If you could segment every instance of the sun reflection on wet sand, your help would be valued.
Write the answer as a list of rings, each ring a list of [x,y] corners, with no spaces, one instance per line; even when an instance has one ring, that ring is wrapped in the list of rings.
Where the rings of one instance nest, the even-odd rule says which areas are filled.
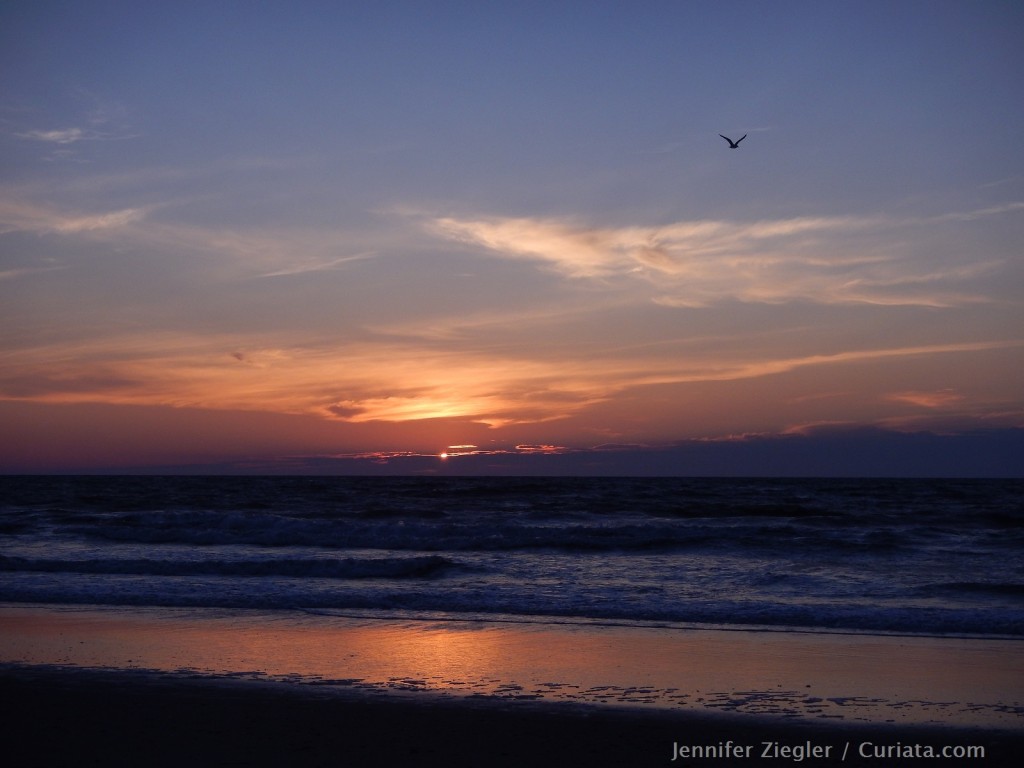
[[[0,662],[157,670],[273,679],[371,693],[429,692],[436,695],[715,711],[807,718],[1024,727],[1024,659],[1021,641],[514,623],[361,619],[308,615],[143,609],[129,613],[114,609],[74,610],[8,605],[0,609]]]

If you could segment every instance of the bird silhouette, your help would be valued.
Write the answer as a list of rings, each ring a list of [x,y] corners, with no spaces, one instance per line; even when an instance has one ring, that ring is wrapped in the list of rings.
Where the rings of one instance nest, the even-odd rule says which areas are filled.
[[[733,149],[738,148],[740,142],[748,136],[745,134],[741,138],[734,142],[728,137],[721,134],[718,134],[729,143],[729,148]]]

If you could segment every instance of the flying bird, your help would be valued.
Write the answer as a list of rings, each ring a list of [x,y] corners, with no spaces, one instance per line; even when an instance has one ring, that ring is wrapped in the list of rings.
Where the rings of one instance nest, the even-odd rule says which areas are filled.
[[[728,137],[721,134],[718,134],[729,143],[729,148],[733,149],[738,148],[740,142],[748,136],[745,134],[741,138],[734,142]]]

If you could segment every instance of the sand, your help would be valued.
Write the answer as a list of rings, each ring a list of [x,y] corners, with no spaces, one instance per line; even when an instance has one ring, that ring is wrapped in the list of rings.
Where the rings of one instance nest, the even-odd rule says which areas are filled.
[[[140,609],[77,609],[0,605],[0,690],[12,713],[1,721],[7,755],[20,755],[13,765],[328,765],[332,766],[779,765],[919,765],[926,751],[984,749],[984,757],[943,760],[950,765],[1019,766],[1024,755],[1023,661],[1020,641],[485,622],[411,621],[235,612]]]
[[[349,698],[315,693],[293,686],[247,681],[23,667],[0,670],[0,696],[11,706],[3,721],[5,753],[15,766],[203,766],[226,765],[271,766],[565,766],[772,765],[802,763],[810,765],[917,765],[921,759],[863,758],[861,750],[934,748],[984,748],[983,759],[942,761],[952,765],[1015,766],[1024,758],[1024,735],[1021,731],[777,721],[769,718],[551,705],[415,700],[407,698]],[[727,751],[730,756],[701,759],[678,756],[681,749],[701,747]],[[762,757],[767,743],[772,757]]]

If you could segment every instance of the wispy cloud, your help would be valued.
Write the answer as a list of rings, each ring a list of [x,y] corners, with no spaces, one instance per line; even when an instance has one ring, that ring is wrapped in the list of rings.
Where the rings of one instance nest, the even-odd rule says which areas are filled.
[[[61,145],[71,144],[92,137],[90,133],[80,128],[67,128],[69,129],[46,130],[34,130],[16,134],[20,138],[49,143],[53,143]]]
[[[130,208],[99,214],[69,217],[55,223],[54,227],[56,231],[67,233],[101,230],[116,229],[141,220],[145,217],[146,213],[145,209]]]
[[[458,348],[438,349],[399,343],[323,343],[317,346],[256,346],[243,337],[181,336],[166,333],[116,337],[84,344],[47,346],[6,352],[3,361],[11,376],[0,379],[1,397],[49,402],[104,402],[314,414],[325,418],[351,422],[404,422],[431,419],[461,419],[499,427],[564,419],[626,391],[658,385],[734,381],[771,376],[809,367],[823,367],[887,359],[970,353],[1024,346],[1019,340],[877,348],[791,357],[706,358],[674,359],[659,355],[646,358],[534,358]],[[904,403],[915,393],[902,393]]]
[[[1024,210],[1024,202],[1011,202],[1002,205],[962,212],[954,212],[943,214],[937,217],[936,220],[941,221],[971,221]]]
[[[893,402],[906,403],[932,409],[946,407],[960,403],[964,400],[964,396],[950,389],[934,391],[908,391],[892,393],[886,397]]]
[[[463,220],[452,218],[441,218],[431,222],[435,231],[446,238],[482,246],[491,251],[512,257],[547,262],[563,273],[573,277],[600,277],[620,271],[629,263],[629,252],[637,246],[614,230],[585,228],[557,220],[521,218],[499,218]]]
[[[337,269],[346,264],[376,257],[376,250],[358,248],[366,243],[365,239],[334,227],[250,227],[246,228],[210,227],[174,220],[168,215],[156,216],[158,211],[164,214],[174,206],[161,204],[88,213],[22,199],[12,194],[0,195],[0,233],[23,232],[87,237],[117,245],[128,245],[153,253],[199,253],[217,255],[236,268],[236,277],[277,277]],[[334,256],[342,248],[351,252],[348,256]]]
[[[31,130],[13,134],[18,138],[45,144],[53,145],[67,149],[84,142],[96,142],[119,141],[137,138],[138,134],[127,131],[109,131],[90,128],[71,127],[62,129],[40,130]]]
[[[259,274],[253,277],[261,278],[289,276],[332,270],[349,263],[373,258],[377,255],[373,250],[358,254],[322,261],[302,263],[276,270]]]
[[[82,142],[103,141],[113,141],[136,138],[138,134],[131,130],[129,123],[129,109],[123,104],[100,97],[93,93],[82,89],[73,89],[69,96],[77,107],[77,117],[67,120],[73,124],[67,127],[42,129],[34,128],[15,132],[14,136],[25,140],[61,146],[75,145]]]
[[[551,282],[531,273],[530,279],[552,290],[534,302],[510,290],[493,302],[406,310],[401,298],[418,296],[404,273],[380,269],[373,279],[386,287],[383,309],[328,327],[316,318],[305,319],[301,280],[257,284],[251,279],[325,274],[388,251],[390,232],[347,233],[337,226],[210,226],[174,218],[182,212],[169,205],[82,211],[10,196],[0,199],[0,228],[102,242],[149,255],[173,254],[184,270],[225,264],[216,299],[229,309],[240,294],[274,294],[281,316],[291,312],[297,320],[287,329],[264,323],[262,336],[245,320],[184,335],[166,328],[203,327],[177,315],[168,326],[163,315],[138,333],[49,345],[20,341],[1,361],[11,375],[0,378],[0,397],[55,403],[99,402],[306,414],[355,425],[450,419],[498,428],[569,420],[603,409],[625,408],[612,401],[641,402],[650,388],[759,379],[804,369],[1019,348],[1022,341],[987,331],[961,343],[948,343],[949,336],[908,332],[889,344],[831,330],[800,341],[768,339],[760,326],[744,325],[738,333],[720,310],[704,312],[699,327],[666,329],[653,324],[674,314],[651,304],[710,307],[730,300],[772,305],[787,302],[902,304],[935,307],[985,299],[969,289],[978,278],[1000,269],[999,260],[923,259],[902,250],[898,222],[885,217],[805,217],[752,222],[682,221],[660,226],[595,227],[555,218],[433,218],[428,225],[433,233],[464,244],[469,253],[536,263],[567,278]],[[889,404],[939,409],[942,401],[923,383],[888,385]],[[423,237],[402,240],[405,255],[424,251]],[[561,437],[535,432],[522,438],[542,444]],[[632,324],[619,335],[610,317],[613,313]],[[184,259],[189,252],[217,258]],[[776,310],[758,306],[759,318]]]
[[[27,275],[54,271],[64,269],[64,266],[47,266],[49,267],[27,268],[20,268],[0,270],[0,280],[11,280],[23,277]]]
[[[592,227],[569,220],[545,218],[434,218],[428,223],[431,232],[502,257],[535,261],[571,278],[602,280],[645,279],[656,289],[651,300],[669,306],[701,307],[726,299],[773,304],[797,300],[828,304],[858,304],[948,306],[987,300],[983,293],[971,289],[970,280],[995,269],[997,261],[943,266],[908,256],[898,230],[921,222],[905,222],[883,217],[834,216],[739,222],[720,220],[683,221],[660,226]],[[1014,203],[997,210],[1009,212],[1018,209]],[[996,213],[993,209],[964,216]]]
[[[130,224],[140,221],[145,217],[150,209],[144,208],[129,208],[89,214],[64,211],[48,206],[0,198],[0,233],[17,231],[41,233],[60,233],[69,234],[123,229]]]

